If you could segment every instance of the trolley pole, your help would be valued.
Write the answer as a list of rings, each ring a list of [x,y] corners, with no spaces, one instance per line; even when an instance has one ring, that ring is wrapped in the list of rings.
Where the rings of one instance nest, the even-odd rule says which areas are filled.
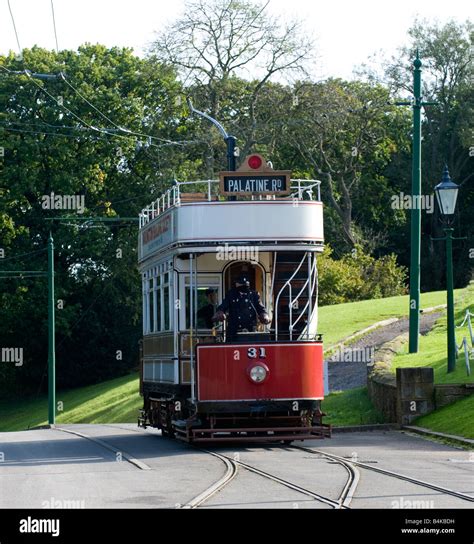
[[[236,159],[235,155],[236,139],[234,136],[228,135],[225,140],[227,147],[227,167],[229,171],[236,171]]]
[[[236,159],[235,155],[236,147],[236,138],[233,136],[228,134],[224,127],[215,119],[209,115],[204,112],[195,109],[190,98],[188,96],[187,100],[188,106],[191,112],[200,116],[206,119],[212,123],[219,131],[223,137],[227,147],[227,167],[229,171],[236,171]],[[235,197],[231,197],[232,199]]]
[[[55,367],[55,303],[54,280],[54,244],[51,232],[48,239],[47,251],[48,253],[48,419],[50,426],[55,424],[56,407]]]

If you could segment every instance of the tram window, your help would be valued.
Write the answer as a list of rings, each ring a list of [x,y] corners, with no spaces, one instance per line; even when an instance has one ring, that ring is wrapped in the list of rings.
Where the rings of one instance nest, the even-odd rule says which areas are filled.
[[[168,271],[153,278],[145,279],[143,296],[144,298],[144,333],[151,333],[170,330],[172,325],[172,315],[170,311],[171,284],[170,284],[172,276]]]
[[[155,323],[154,302],[154,295],[155,291],[154,291],[153,287],[154,280],[150,278],[149,282],[148,297],[148,314],[149,324],[148,331],[152,333],[155,329]]]
[[[146,287],[147,285],[147,281],[145,278],[143,281],[142,289],[143,301],[142,299],[143,319],[143,334],[146,334],[148,331],[148,303],[147,296],[148,296]]]
[[[209,304],[208,299],[206,295],[206,291],[209,287],[198,287],[197,292],[197,303],[196,308],[198,310]],[[189,314],[190,310],[190,287],[186,286],[186,328],[190,328],[190,318]],[[206,329],[207,327],[205,319],[197,316],[197,327],[200,329]]]
[[[163,320],[164,330],[169,330],[170,328],[170,310],[169,305],[170,307],[169,301],[170,303],[169,292],[169,285],[165,285],[163,289],[164,299],[164,307]]]
[[[157,319],[156,326],[154,330],[156,331],[160,331],[163,318],[162,320],[161,301],[161,290],[158,286],[158,288],[156,291],[156,302],[157,314],[156,312]]]

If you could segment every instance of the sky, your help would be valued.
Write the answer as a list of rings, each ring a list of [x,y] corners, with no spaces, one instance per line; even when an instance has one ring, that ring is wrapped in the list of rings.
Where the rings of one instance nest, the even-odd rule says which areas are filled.
[[[472,16],[474,9],[469,10],[467,0],[353,0],[270,0],[269,9],[272,14],[284,18],[296,17],[304,20],[308,34],[316,39],[316,50],[318,57],[315,80],[331,76],[351,79],[353,68],[367,61],[368,57],[382,51],[387,55],[395,54],[397,48],[407,42],[406,33],[415,17],[437,19],[442,22],[451,19],[461,22]],[[133,47],[137,54],[142,55],[157,31],[163,30],[166,24],[172,22],[183,10],[185,0],[53,0],[59,49],[75,49],[84,42]],[[55,42],[51,10],[51,0],[10,0],[21,47],[28,48],[36,44],[42,47],[55,49]],[[0,53],[4,54],[11,50],[18,51],[7,0],[0,0]]]

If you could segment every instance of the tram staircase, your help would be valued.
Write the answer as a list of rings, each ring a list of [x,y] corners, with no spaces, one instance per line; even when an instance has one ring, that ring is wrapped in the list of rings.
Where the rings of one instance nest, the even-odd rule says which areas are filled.
[[[275,319],[278,314],[278,340],[296,340],[305,330],[308,318],[308,310],[307,306],[308,298],[308,287],[304,288],[297,301],[293,303],[292,312],[292,322],[297,321],[293,328],[293,333],[291,337],[290,332],[290,290],[288,284],[283,290],[278,299],[278,312],[274,309],[274,320],[271,327],[275,329]],[[273,293],[273,300],[275,305],[279,293],[287,281],[291,278],[291,291],[293,301],[307,282],[308,276],[308,258],[305,252],[282,252],[277,254],[276,266]],[[317,294],[317,290],[314,286],[312,300],[312,308],[316,308]],[[295,275],[295,272],[304,257],[304,261]],[[304,314],[298,319],[302,312]]]

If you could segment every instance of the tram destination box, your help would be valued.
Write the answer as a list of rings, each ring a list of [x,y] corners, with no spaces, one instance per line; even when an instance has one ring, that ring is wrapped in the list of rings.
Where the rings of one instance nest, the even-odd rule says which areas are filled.
[[[245,158],[245,159],[237,171],[230,171],[220,172],[220,193],[227,196],[240,195],[287,195],[290,193],[291,175],[291,171],[276,171],[267,163],[261,155],[254,154]]]

